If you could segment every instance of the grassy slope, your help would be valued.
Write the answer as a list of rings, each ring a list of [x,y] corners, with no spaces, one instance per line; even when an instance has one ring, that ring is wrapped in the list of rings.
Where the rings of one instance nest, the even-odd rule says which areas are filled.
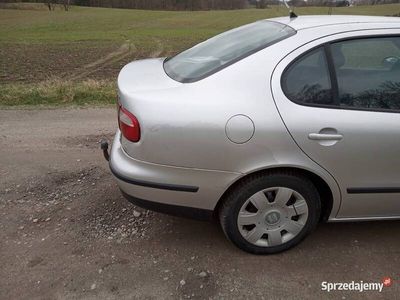
[[[0,85],[0,107],[19,106],[34,106],[38,105],[53,106],[67,106],[71,104],[81,106],[109,104],[115,104],[116,98],[116,87],[114,81],[96,81],[91,79],[80,82],[65,81],[58,79],[53,79],[35,84],[8,84]]]
[[[51,13],[45,10],[10,10],[0,9],[0,45],[11,45],[17,47],[21,45],[64,45],[69,42],[76,47],[89,41],[92,46],[108,44],[117,44],[130,43],[145,56],[161,45],[164,55],[174,53],[225,30],[256,20],[278,16],[287,15],[287,9],[275,7],[263,10],[251,9],[247,10],[192,12],[176,12],[132,10],[76,7],[72,7],[71,11],[67,12],[57,10]],[[87,103],[80,98],[83,87],[94,85],[90,84],[57,83],[53,86],[46,84],[29,85],[25,84],[6,84],[0,85],[0,105],[37,104],[78,103]],[[334,8],[333,14],[342,14],[389,15],[400,12],[400,5],[363,6],[346,8]],[[295,10],[299,15],[312,14],[327,14],[328,8],[312,7],[314,8],[299,8]],[[105,103],[114,101],[113,96],[110,100],[99,93],[93,93],[93,102]],[[112,91],[113,85],[109,84],[101,85],[107,95]],[[45,97],[46,93],[45,86],[52,96]],[[77,96],[72,96],[75,89]],[[63,97],[66,92],[69,96]]]
[[[45,10],[0,10],[0,42],[43,43],[52,43],[80,41],[115,41],[122,42],[129,39],[138,47],[145,45],[149,39],[154,38],[174,43],[170,47],[178,46],[189,41],[198,41],[228,29],[257,20],[279,16],[287,15],[287,11],[282,7],[275,6],[269,9],[261,10],[253,9],[228,11],[172,12],[96,8],[74,7],[68,12],[57,10],[50,13]],[[400,11],[400,4],[393,5],[363,6],[344,8],[334,8],[333,14],[342,14],[389,15]],[[295,10],[299,15],[312,14],[327,14],[329,8],[311,7],[309,8],[299,8]]]

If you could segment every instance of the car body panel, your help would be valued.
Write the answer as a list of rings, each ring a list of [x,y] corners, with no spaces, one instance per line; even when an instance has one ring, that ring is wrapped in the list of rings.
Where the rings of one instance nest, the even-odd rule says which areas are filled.
[[[400,216],[400,200],[399,193],[348,193],[347,188],[376,188],[399,187],[400,158],[398,154],[400,150],[400,137],[400,113],[312,107],[297,104],[287,99],[282,90],[280,83],[282,73],[287,66],[300,55],[324,43],[354,37],[361,37],[382,36],[395,34],[400,35],[400,28],[398,29],[374,30],[359,31],[332,35],[309,43],[287,55],[276,68],[272,78],[271,85],[277,106],[288,129],[300,148],[316,162],[328,171],[337,181],[342,192],[342,204],[336,218],[367,218]],[[331,128],[343,135],[343,139],[333,144],[328,145],[309,139],[308,134],[313,133],[318,133],[325,128]]]
[[[311,110],[293,103],[284,97],[280,88],[280,74],[283,70],[283,66],[292,58],[313,44],[317,45],[337,34],[355,35],[359,32],[371,32],[392,27],[399,27],[400,21],[394,18],[373,18],[373,23],[359,17],[325,17],[300,17],[294,20],[288,18],[271,20],[285,22],[298,30],[297,34],[244,58],[209,76],[196,82],[182,84],[168,77],[163,70],[163,59],[151,59],[134,62],[123,68],[118,78],[119,102],[139,120],[141,131],[141,140],[134,144],[118,134],[115,139],[111,156],[111,164],[126,176],[136,178],[170,184],[186,184],[200,187],[198,193],[186,193],[153,189],[141,186],[133,186],[118,179],[119,186],[128,194],[153,200],[157,202],[213,210],[226,190],[246,175],[262,170],[284,167],[290,167],[309,171],[318,176],[328,184],[333,196],[333,207],[328,220],[337,221],[339,216],[355,219],[369,218],[365,208],[361,208],[360,213],[356,215],[353,204],[342,204],[342,195],[348,196],[343,188],[348,187],[339,181],[327,166],[308,153],[308,149],[298,143],[299,137],[293,135],[286,129],[296,123],[295,107],[306,114]],[[234,143],[227,137],[226,126],[229,119],[237,115],[243,115],[251,119],[255,129],[251,139],[245,143]],[[283,122],[287,117],[280,114],[289,114],[289,125]],[[346,209],[344,214],[338,213],[341,206]],[[341,24],[346,22],[346,18],[350,18],[348,24]],[[372,199],[368,205],[375,205]],[[355,203],[360,203],[358,199],[354,198]]]
[[[325,27],[332,28],[332,26],[341,26],[343,29],[350,25],[360,28],[361,26],[370,28],[374,28],[376,24],[385,24],[384,27],[390,27],[390,24],[398,25],[399,21],[396,17],[369,16],[351,15],[326,15],[322,16],[318,15],[311,15],[307,16],[301,16],[297,18],[280,17],[271,19],[269,20],[274,21],[289,25],[296,30],[300,30],[318,27]]]
[[[137,160],[127,155],[123,149],[120,142],[121,134],[119,130],[114,139],[111,151],[110,160],[110,167],[114,174],[120,188],[127,194],[143,199],[149,199],[154,202],[211,210],[215,208],[216,203],[215,199],[219,199],[229,186],[243,174],[239,173],[200,169],[175,167],[151,163]],[[144,182],[157,184],[159,185],[164,184],[168,185],[175,184],[182,186],[191,186],[198,187],[198,191],[192,192],[179,191],[134,184],[128,182],[122,178],[129,178]]]
[[[118,91],[124,100],[128,95],[143,91],[163,90],[176,87],[183,85],[182,84],[170,78],[163,70],[163,64],[164,58],[156,58],[154,59],[145,59],[132,62],[124,66],[121,70],[118,77]]]

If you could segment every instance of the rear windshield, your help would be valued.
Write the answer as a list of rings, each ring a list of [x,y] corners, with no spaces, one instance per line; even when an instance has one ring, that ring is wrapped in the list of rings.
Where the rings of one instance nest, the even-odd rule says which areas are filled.
[[[204,78],[241,59],[288,37],[293,35],[297,32],[292,28],[284,24],[272,21],[262,20],[225,32],[196,45],[193,47],[171,58],[167,58],[164,63],[164,67],[165,71],[171,78],[180,82],[193,82]]]

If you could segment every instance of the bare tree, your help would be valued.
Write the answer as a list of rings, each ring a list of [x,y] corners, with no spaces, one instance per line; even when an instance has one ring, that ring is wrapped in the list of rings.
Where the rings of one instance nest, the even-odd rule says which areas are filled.
[[[70,0],[63,0],[63,4],[62,2],[65,11],[68,11],[70,6]]]
[[[46,0],[44,4],[48,7],[49,11],[55,10],[55,7],[57,3],[56,4],[56,0]]]
[[[263,9],[268,8],[267,1],[268,0],[261,0],[257,1],[256,7],[260,9]]]

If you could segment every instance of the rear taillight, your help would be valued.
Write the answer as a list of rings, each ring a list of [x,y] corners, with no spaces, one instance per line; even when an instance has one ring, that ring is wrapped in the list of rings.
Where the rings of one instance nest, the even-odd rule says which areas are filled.
[[[119,108],[118,118],[119,122],[119,127],[122,134],[125,138],[132,142],[138,142],[140,139],[140,128],[139,123],[136,117],[131,113],[121,106]]]

